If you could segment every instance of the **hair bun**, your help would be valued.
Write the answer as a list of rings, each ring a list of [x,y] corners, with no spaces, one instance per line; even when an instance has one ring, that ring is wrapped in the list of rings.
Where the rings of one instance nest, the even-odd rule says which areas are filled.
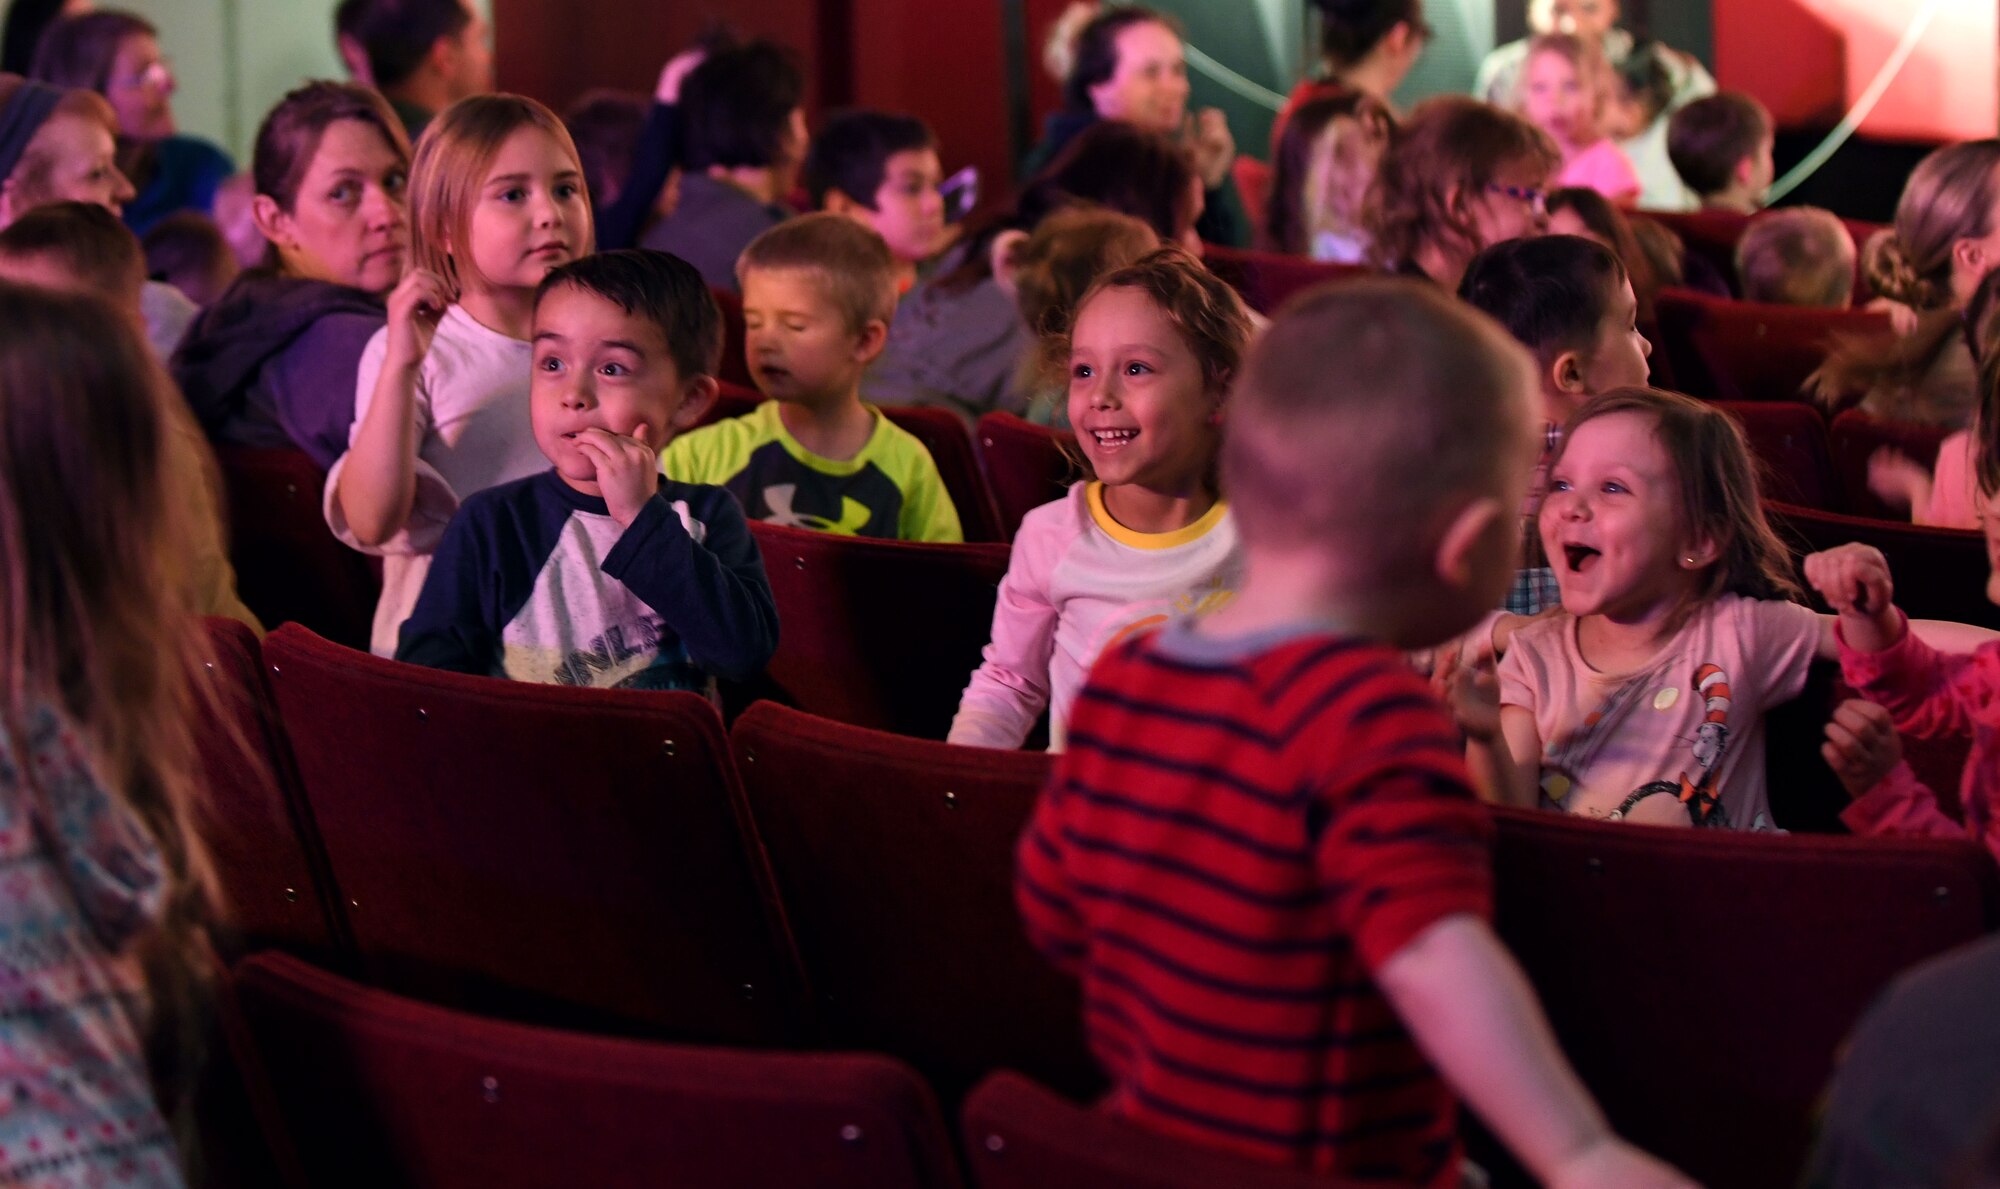
[[[1922,277],[1911,262],[1906,248],[1897,232],[1890,231],[1871,238],[1866,255],[1865,270],[1871,285],[1878,294],[1920,311],[1934,308],[1941,303],[1941,295],[1934,283]]]

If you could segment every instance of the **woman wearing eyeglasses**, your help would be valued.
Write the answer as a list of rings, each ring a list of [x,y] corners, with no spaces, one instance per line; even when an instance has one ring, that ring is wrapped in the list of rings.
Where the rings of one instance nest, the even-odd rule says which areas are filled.
[[[171,104],[176,79],[159,46],[155,27],[143,18],[112,9],[61,18],[46,30],[34,58],[31,77],[56,85],[94,91],[106,97],[118,119],[118,163],[138,193],[124,208],[125,223],[141,236],[163,217],[183,209],[211,213],[217,187],[236,171],[233,161],[219,148],[207,141],[178,134]]]

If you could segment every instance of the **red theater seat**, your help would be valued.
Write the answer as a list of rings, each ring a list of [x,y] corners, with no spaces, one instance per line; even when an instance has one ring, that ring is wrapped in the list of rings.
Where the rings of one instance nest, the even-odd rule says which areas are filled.
[[[772,696],[813,714],[909,736],[943,739],[989,635],[998,586],[1009,562],[1007,545],[941,545],[865,539],[752,522],[779,611],[781,642],[766,672]]]
[[[1705,398],[1735,400],[1800,400],[1806,379],[1824,362],[1830,342],[1843,335],[1887,331],[1887,316],[1860,310],[1829,310],[1729,301],[1686,290],[1662,290],[1656,304],[1661,350],[1666,351],[1673,376],[1683,391]]]
[[[1690,252],[1701,256],[1716,268],[1720,275],[1730,280],[1732,291],[1740,292],[1736,278],[1734,258],[1736,246],[1748,224],[1757,217],[1728,211],[1706,210],[1693,212],[1639,212],[1645,217],[1660,223],[1676,233]],[[1860,265],[1861,251],[1874,233],[1883,229],[1883,225],[1860,220],[1843,219],[1856,247],[1856,286],[1853,297],[1854,305],[1861,305],[1874,296]]]
[[[1738,421],[1760,467],[1760,489],[1769,499],[1828,510],[1839,507],[1840,491],[1833,474],[1825,423],[1817,410],[1800,402],[1720,402],[1723,408]]]
[[[831,1047],[882,1050],[909,1062],[927,1076],[947,1103],[958,1100],[981,1077],[1002,1065],[1022,1070],[1080,1096],[1101,1089],[1101,1078],[1083,1046],[1078,985],[1055,971],[1025,940],[1013,900],[1014,847],[1050,770],[1048,755],[955,747],[851,727],[767,703],[754,705],[732,729],[734,751],[813,988],[824,1042]]]
[[[543,1189],[549,1187],[720,1189],[789,1185],[822,1189],[955,1189],[959,1181],[944,1120],[926,1086],[904,1066],[879,1056],[762,1054],[609,1039],[486,1020],[356,985],[284,955],[242,962],[232,978],[240,1042],[261,1094],[267,1131],[287,1150],[307,1189],[362,1186],[440,1189]]]
[[[956,507],[966,542],[1003,542],[1007,539],[1000,529],[999,515],[978,463],[965,420],[949,410],[932,407],[886,405],[880,409],[889,420],[920,440],[932,456],[946,489]]]
[[[1767,501],[1767,511],[1776,530],[1796,559],[1852,541],[1872,545],[1884,552],[1895,578],[1895,603],[1913,618],[1943,619],[2000,629],[2000,609],[1984,598],[1989,566],[1982,534],[1978,531],[1917,526],[1902,522],[1844,515]]]
[[[1202,1189],[1352,1189],[1357,1183],[1324,1177],[1288,1167],[1259,1163],[1162,1135],[1098,1110],[1072,1103],[1017,1073],[1001,1072],[984,1081],[966,1102],[961,1119],[962,1137],[975,1184],[981,1189]]]
[[[1834,468],[1844,496],[1843,509],[1855,515],[1907,521],[1910,510],[1890,508],[1869,490],[1867,481],[1869,460],[1882,446],[1894,447],[1926,468],[1934,467],[1941,442],[1951,431],[1943,427],[1911,424],[1875,418],[1857,409],[1848,409],[1834,418],[1829,430],[1829,442]]]
[[[978,421],[976,435],[988,480],[996,501],[1002,532],[1011,542],[1027,512],[1064,495],[1070,483],[1080,476],[1077,466],[1062,452],[1060,432],[1005,412],[985,413]]]
[[[271,681],[368,979],[378,985],[454,1006],[515,1018],[709,1043],[770,1044],[797,1034],[797,968],[716,711],[698,695],[568,688],[443,673],[387,661],[285,627],[265,642]]]
[[[1552,813],[1494,810],[1497,929],[1529,973],[1566,1052],[1620,1134],[1715,1189],[1794,1184],[1810,1137],[1815,1104],[1833,1067],[1838,1047],[1860,1014],[1893,976],[1917,962],[1984,934],[1995,924],[1995,870],[1990,856],[1970,842],[1754,835],[1599,823]]]
[[[1204,261],[1211,271],[1234,287],[1252,309],[1267,315],[1272,313],[1295,293],[1322,283],[1372,275],[1373,271],[1363,266],[1327,263],[1285,254],[1204,244]]]
[[[350,961],[345,927],[311,816],[298,789],[289,746],[265,680],[258,641],[244,625],[231,619],[207,619],[201,676],[208,682],[195,728],[205,775],[200,823],[219,886],[223,912],[216,931],[230,950],[280,947],[336,964]]]
[[[326,525],[322,509],[325,475],[307,454],[298,450],[223,446],[217,448],[229,519],[231,561],[236,571],[239,596],[267,627],[295,621],[336,642],[366,648],[380,585],[369,559],[339,542]]]
[[[723,344],[718,376],[723,381],[746,388],[754,388],[754,380],[748,368],[745,351],[746,334],[742,300],[738,293],[713,287],[710,291],[716,301],[722,316]]]

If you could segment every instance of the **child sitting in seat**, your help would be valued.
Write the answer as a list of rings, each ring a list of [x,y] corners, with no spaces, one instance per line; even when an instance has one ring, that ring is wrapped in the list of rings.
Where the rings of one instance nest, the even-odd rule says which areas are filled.
[[[1086,203],[1061,209],[1043,219],[1031,234],[1016,231],[1012,242],[995,251],[1004,260],[995,269],[995,279],[1014,299],[1022,321],[1036,337],[1021,359],[1014,382],[1016,398],[1030,421],[1067,427],[1068,360],[1065,345],[1079,302],[1099,277],[1137,262],[1160,246],[1159,236],[1140,219]]]
[[[536,293],[531,411],[534,441],[554,466],[541,474],[485,490],[468,499],[447,528],[416,607],[402,628],[397,659],[447,670],[556,684],[693,690],[713,695],[715,677],[742,681],[762,670],[778,642],[775,605],[754,540],[735,501],[722,488],[670,482],[658,473],[657,452],[674,434],[696,423],[715,399],[721,314],[693,266],[662,252],[623,250],[584,258],[549,274]]]
[[[948,242],[944,199],[939,188],[944,177],[935,138],[928,126],[916,117],[862,109],[834,115],[813,139],[804,164],[803,182],[818,208],[849,217],[881,234],[895,258],[898,293],[908,292],[918,280],[918,270],[937,256]]]
[[[1227,601],[1239,574],[1239,543],[1216,477],[1224,403],[1250,335],[1249,315],[1234,291],[1179,248],[1167,248],[1100,279],[1083,298],[1067,341],[1069,419],[1078,456],[1091,477],[1060,499],[1029,512],[1018,531],[995,611],[991,641],[961,700],[948,740],[957,744],[1001,748],[1021,747],[1045,707],[1049,711],[1051,750],[1062,750],[1072,701],[1097,655],[1118,640]]]
[[[736,266],[744,296],[746,362],[767,400],[751,413],[685,434],[665,449],[660,460],[669,478],[729,488],[752,519],[848,535],[932,542],[963,541],[958,513],[925,446],[860,398],[861,375],[881,350],[896,303],[894,260],[880,235],[843,216],[822,212],[783,223],[752,240]]]
[[[1610,68],[1598,44],[1570,34],[1552,33],[1531,40],[1521,82],[1520,102],[1522,115],[1549,134],[1562,151],[1563,163],[1555,184],[1591,188],[1622,207],[1635,204],[1642,190],[1642,181],[1621,147],[1604,132],[1604,116],[1610,89]]]
[[[1755,98],[1743,92],[1724,91],[1689,104],[1673,114],[1668,127],[1668,152],[1673,165],[1689,188],[1699,197],[1703,209],[1752,214],[1762,208],[1766,194],[1775,178],[1773,121],[1768,110]]]
[[[1090,1044],[1112,1081],[1106,1110],[1186,1139],[1352,1181],[1454,1189],[1465,1184],[1455,1090],[1542,1184],[1654,1189],[1688,1182],[1617,1140],[1557,1049],[1530,989],[1491,929],[1490,822],[1473,794],[1447,719],[1402,655],[1462,632],[1499,598],[1512,566],[1515,515],[1538,444],[1530,362],[1496,325],[1426,283],[1366,278],[1295,298],[1261,338],[1235,388],[1222,470],[1241,517],[1247,557],[1240,593],[1226,607],[1111,646],[1074,704],[1069,744],[1018,848],[1016,899],[1032,942],[1081,982]]]
[[[1749,223],[1735,247],[1734,260],[1742,298],[1746,301],[1843,310],[1851,304],[1855,272],[1856,247],[1847,226],[1829,211],[1814,207],[1791,207],[1766,213]]]

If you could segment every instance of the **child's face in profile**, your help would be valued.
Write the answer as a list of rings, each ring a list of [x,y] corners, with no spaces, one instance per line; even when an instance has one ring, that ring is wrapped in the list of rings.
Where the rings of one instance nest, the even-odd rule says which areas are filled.
[[[1180,333],[1150,296],[1138,289],[1120,287],[1101,290],[1079,311],[1073,333],[1069,372],[1068,413],[1078,443],[1097,477],[1108,487],[1134,484],[1159,493],[1184,494],[1201,490],[1220,443],[1214,417],[1218,404],[1206,391],[1201,364]]]
[[[663,331],[649,319],[629,313],[607,298],[573,285],[564,285],[547,292],[535,311],[530,399],[532,427],[537,445],[572,489],[598,495],[596,463],[576,442],[589,429],[640,440],[657,451],[701,412],[706,401],[691,400],[699,377],[683,377],[673,361]]]
[[[580,170],[574,158],[547,132],[533,126],[517,129],[498,150],[474,199],[468,222],[469,255],[476,272],[493,288],[532,289],[549,273],[589,251],[591,240],[591,215]]]
[[[1566,56],[1554,52],[1540,52],[1529,57],[1521,82],[1523,113],[1533,123],[1547,132],[1561,145],[1583,147],[1593,143],[1600,136],[1596,111],[1598,95],[1591,83]]]
[[[1604,615],[1620,623],[1651,623],[1670,612],[1690,592],[1699,573],[1680,564],[1686,551],[1679,498],[1679,475],[1656,433],[1655,419],[1637,412],[1616,412],[1597,417],[1570,429],[1563,453],[1551,470],[1540,517],[1540,535],[1561,591],[1563,608],[1575,616]]]
[[[898,260],[913,264],[927,260],[941,251],[945,236],[945,204],[939,188],[944,174],[937,152],[930,148],[893,153],[885,162],[882,183],[873,197],[874,210],[866,212],[863,221],[883,237]]]
[[[866,364],[879,350],[879,335],[874,340],[851,331],[843,313],[827,291],[829,281],[811,269],[745,268],[742,279],[746,362],[759,389],[772,399],[814,405],[854,394]]]
[[[1583,362],[1583,384],[1586,395],[1593,395],[1621,387],[1643,387],[1649,382],[1651,345],[1638,328],[1636,297],[1629,280],[1621,278],[1597,327],[1595,335]]]

